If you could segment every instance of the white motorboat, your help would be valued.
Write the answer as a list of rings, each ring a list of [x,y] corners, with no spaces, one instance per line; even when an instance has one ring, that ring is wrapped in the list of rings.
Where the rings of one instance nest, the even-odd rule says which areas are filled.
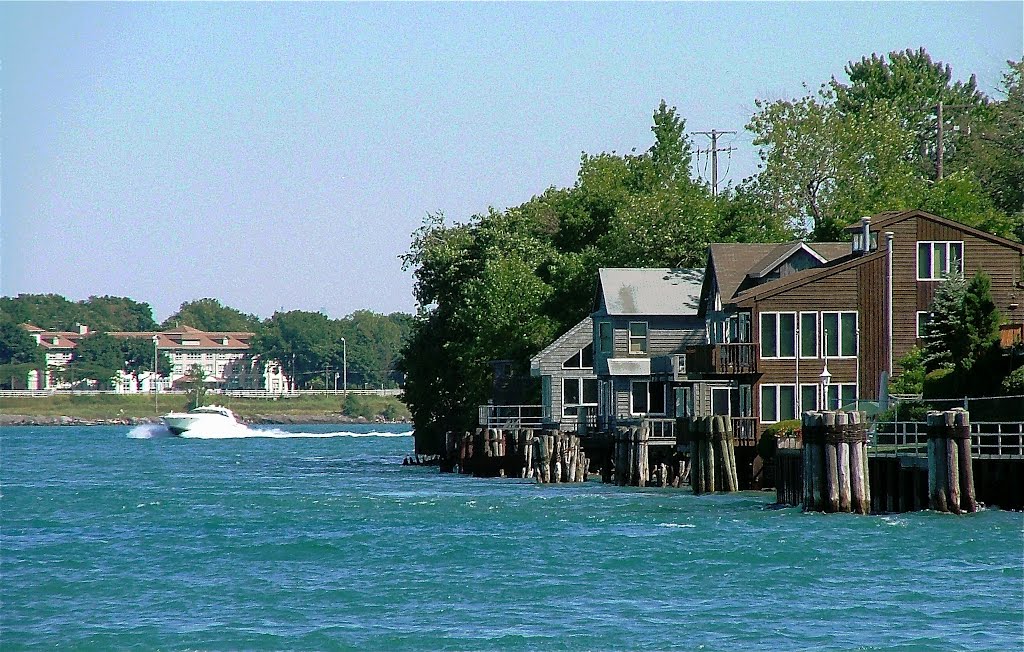
[[[226,428],[235,428],[240,427],[233,412],[229,409],[221,406],[211,405],[194,408],[187,412],[172,412],[163,416],[163,421],[172,434],[179,435],[187,431],[195,429],[201,429],[205,431],[218,430]]]

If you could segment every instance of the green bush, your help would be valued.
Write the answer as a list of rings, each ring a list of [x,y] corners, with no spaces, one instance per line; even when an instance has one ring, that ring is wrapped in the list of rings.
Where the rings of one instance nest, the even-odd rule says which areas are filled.
[[[768,460],[775,456],[778,448],[778,439],[800,434],[802,422],[796,419],[777,422],[768,426],[763,429],[757,446],[758,454],[763,460]]]
[[[1017,395],[1024,394],[1024,364],[1010,373],[1002,382],[1002,388],[1007,395]]]
[[[923,384],[923,394],[924,398],[954,398],[962,395],[959,385],[959,378],[954,369],[950,368],[940,368],[926,374]]]

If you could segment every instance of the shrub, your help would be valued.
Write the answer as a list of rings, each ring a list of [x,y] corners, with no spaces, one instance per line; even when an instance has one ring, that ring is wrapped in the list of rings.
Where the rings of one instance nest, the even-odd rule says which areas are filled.
[[[1024,364],[1010,373],[1002,382],[1002,388],[1007,395],[1017,395],[1024,394]]]
[[[794,419],[777,422],[766,427],[762,432],[757,446],[758,454],[763,460],[768,460],[775,456],[778,448],[778,439],[793,436],[799,436],[802,423],[800,420]]]
[[[923,384],[923,394],[924,398],[953,398],[963,395],[959,390],[959,377],[952,368],[940,368],[926,374]]]

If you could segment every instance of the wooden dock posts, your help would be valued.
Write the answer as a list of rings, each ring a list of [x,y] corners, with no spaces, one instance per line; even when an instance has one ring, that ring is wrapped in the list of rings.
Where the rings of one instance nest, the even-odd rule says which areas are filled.
[[[951,512],[957,514],[964,512],[973,513],[978,509],[974,484],[969,413],[962,409],[946,411],[930,411],[927,415],[928,496],[930,509],[940,512]]]
[[[530,478],[543,483],[582,482],[587,479],[589,462],[584,453],[579,437],[575,434],[546,430],[477,428],[474,432],[446,433],[445,446],[446,455],[441,467],[443,471],[455,471],[480,477],[507,477]]]
[[[650,476],[649,461],[649,432],[646,427],[638,426],[618,426],[614,432],[613,465],[613,480],[616,485],[645,487]]]
[[[733,492],[739,490],[739,485],[734,438],[731,419],[727,416],[709,416],[679,420],[679,443],[689,442],[690,458],[690,483],[694,494],[711,493],[718,491]]]
[[[824,412],[805,412],[802,416],[803,450],[803,511],[870,513],[870,484],[867,461],[867,435],[864,415],[858,412],[828,411]]]

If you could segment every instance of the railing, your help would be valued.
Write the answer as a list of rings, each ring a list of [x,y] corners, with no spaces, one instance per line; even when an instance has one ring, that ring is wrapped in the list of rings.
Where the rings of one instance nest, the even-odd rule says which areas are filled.
[[[1024,422],[971,422],[972,457],[1024,458]],[[872,440],[869,445],[871,452],[881,455],[927,455],[927,427],[926,423],[910,422],[886,422],[877,424]]]
[[[737,445],[754,445],[756,441],[756,437],[758,420],[757,417],[731,417],[734,438]]]
[[[239,398],[258,398],[273,399],[315,395],[331,395],[342,396],[346,394],[386,396],[399,396],[403,390],[399,389],[293,390],[276,392],[268,390],[239,390],[215,388],[210,388],[207,393]],[[152,396],[153,391],[143,391],[129,392],[113,390],[83,390],[45,389],[43,390],[0,390],[0,397],[38,398],[62,395],[69,396],[131,395]],[[158,395],[184,395],[188,390],[180,389],[160,389]]]
[[[478,406],[478,425],[487,428],[511,429],[520,428],[540,428],[550,422],[550,410],[541,405],[493,405],[489,404]]]
[[[692,347],[687,350],[686,359],[686,367],[689,372],[694,373],[723,374],[739,374],[756,373],[757,367],[756,345],[752,343],[719,343]]]

